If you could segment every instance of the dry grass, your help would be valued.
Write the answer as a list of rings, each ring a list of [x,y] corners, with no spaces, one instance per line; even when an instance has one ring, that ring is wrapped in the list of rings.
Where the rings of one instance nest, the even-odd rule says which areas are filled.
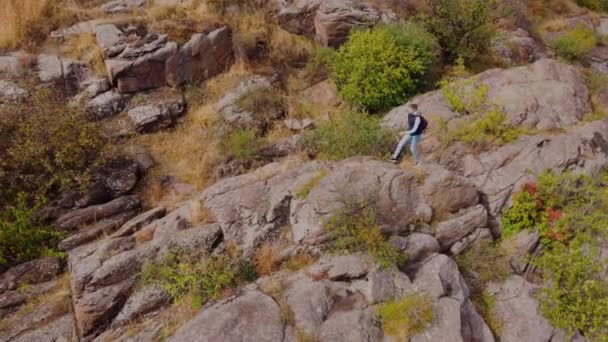
[[[297,271],[314,263],[318,258],[311,253],[305,250],[297,252],[284,262],[282,266],[289,270],[293,272]]]
[[[134,143],[146,146],[158,164],[153,173],[175,176],[179,181],[194,185],[201,190],[213,179],[213,171],[223,156],[218,142],[214,137],[213,128],[218,119],[215,109],[215,103],[223,94],[249,74],[243,64],[237,63],[228,71],[202,85],[199,96],[204,98],[204,105],[195,108],[191,108],[185,116],[184,120],[175,130],[162,132],[136,137]]]
[[[0,321],[0,332],[7,331],[13,327],[27,327],[27,329],[32,329],[43,325],[50,320],[54,318],[59,317],[69,312],[71,308],[71,296],[69,284],[69,275],[65,273],[57,282],[56,286],[46,293],[28,299],[28,302],[15,313],[9,317]],[[26,320],[26,316],[44,305],[48,307],[45,310],[44,321],[34,321]]]
[[[206,224],[215,222],[215,218],[212,212],[199,200],[194,200],[190,202],[190,210],[192,223],[199,223]]]
[[[544,30],[548,32],[557,32],[565,30],[568,26],[568,22],[563,18],[557,18],[546,21],[540,27]]]
[[[194,317],[198,311],[188,300],[183,300],[170,306],[167,310],[163,311],[159,316],[159,321],[161,322],[162,326],[158,335],[153,341],[165,341],[177,331],[177,329]]]
[[[259,247],[255,252],[254,258],[257,272],[259,276],[265,276],[270,274],[273,272],[278,270],[281,262],[280,254],[282,249],[282,244],[278,243],[267,242]]]
[[[138,244],[142,244],[146,242],[151,241],[154,237],[155,232],[156,228],[154,227],[147,227],[139,231],[134,234],[136,243]]]
[[[96,42],[94,35],[89,33],[85,33],[75,37],[68,39],[63,46],[63,53],[75,59],[88,62],[98,76],[105,75],[106,71],[105,65],[102,52]]]
[[[77,21],[83,20],[91,16],[93,12],[83,8],[73,0],[0,0],[0,14],[2,17],[2,24],[0,27],[0,48],[16,48],[35,49],[39,47],[41,42],[47,39],[49,32],[60,27],[70,25]]]

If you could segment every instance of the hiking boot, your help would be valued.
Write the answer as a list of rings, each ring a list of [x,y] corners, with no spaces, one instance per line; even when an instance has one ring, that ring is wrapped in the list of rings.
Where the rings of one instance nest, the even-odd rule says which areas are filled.
[[[390,158],[389,161],[390,162],[394,164],[397,164],[398,160],[395,158]]]

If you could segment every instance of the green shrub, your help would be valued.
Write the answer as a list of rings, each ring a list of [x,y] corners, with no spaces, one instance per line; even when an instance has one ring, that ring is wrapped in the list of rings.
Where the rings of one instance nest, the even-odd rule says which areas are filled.
[[[608,341],[608,280],[601,275],[608,267],[607,261],[599,257],[598,250],[608,239],[608,172],[604,171],[588,175],[582,175],[570,173],[557,174],[546,172],[539,176],[537,183],[527,183],[520,193],[515,196],[513,206],[504,212],[502,222],[504,232],[538,229],[545,249],[535,263],[543,272],[548,283],[540,292],[539,297],[543,314],[549,319],[554,326],[565,329],[572,333],[579,330],[589,340]]]
[[[582,58],[596,46],[598,42],[598,38],[592,29],[583,24],[578,24],[576,27],[560,35],[551,42],[552,47],[553,47],[558,55],[563,58],[569,60],[574,60]]]
[[[431,16],[423,19],[426,28],[437,37],[439,43],[443,50],[447,61],[450,62],[455,61],[460,55],[468,62],[487,50],[495,34],[495,27],[492,15],[495,5],[495,0],[429,0],[428,3],[432,12]]]
[[[408,341],[411,336],[417,333],[424,331],[433,320],[434,317],[432,300],[426,296],[417,294],[408,295],[396,300],[384,303],[378,307],[378,315],[382,323],[383,330],[386,334],[394,337],[399,341]]]
[[[395,142],[395,138],[392,133],[381,126],[381,119],[375,116],[371,116],[361,112],[347,112],[329,121],[322,122],[313,130],[307,133],[304,138],[304,145],[315,153],[318,153],[320,158],[325,159],[339,160],[358,155],[369,155],[381,157],[385,157],[391,150]]]
[[[330,218],[325,224],[325,230],[332,241],[329,247],[333,252],[349,254],[360,251],[365,251],[374,258],[377,263],[382,267],[399,264],[405,261],[403,255],[384,238],[376,221],[375,210],[367,203],[348,203],[344,208]]]
[[[340,47],[331,64],[330,71],[342,97],[348,102],[367,110],[374,112],[402,104],[407,99],[416,94],[426,75],[436,59],[436,43],[434,38],[422,28],[412,23],[386,25],[353,32],[346,43]]]
[[[14,198],[16,192],[26,192],[32,194],[46,195],[53,190],[58,190],[86,184],[89,180],[92,169],[96,167],[114,151],[107,143],[100,126],[96,123],[82,110],[81,106],[67,106],[63,97],[48,89],[37,90],[30,98],[21,103],[9,106],[0,107],[0,130],[3,135],[0,144],[0,199]]]
[[[608,265],[607,261],[600,261],[596,248],[590,246],[586,239],[576,238],[571,245],[556,244],[539,258],[537,265],[543,269],[547,275],[548,281],[548,286],[542,288],[538,296],[543,314],[557,328],[565,329],[571,334],[577,331],[581,331],[588,340],[597,341],[608,341],[608,281],[599,275],[607,269]]]
[[[576,3],[580,6],[586,7],[592,10],[597,11],[608,11],[608,1],[606,0],[576,0]]]
[[[64,235],[51,227],[43,224],[36,219],[35,215],[38,211],[44,202],[40,202],[32,208],[28,208],[25,196],[19,195],[16,206],[9,208],[4,212],[0,213],[0,270],[4,268],[13,266],[42,256],[57,255],[56,247],[58,243]]]
[[[260,146],[261,146],[261,140],[257,136],[255,129],[239,129],[230,133],[225,141],[222,142],[225,151],[232,155],[239,160],[251,160]]]
[[[140,281],[144,284],[152,284],[160,286],[171,296],[174,301],[178,301],[186,296],[193,300],[193,307],[198,308],[211,299],[219,299],[223,290],[237,286],[244,283],[253,281],[257,276],[254,266],[244,261],[236,248],[228,248],[225,253],[215,256],[204,255],[198,253],[177,248],[173,248],[171,252],[167,253],[161,262],[151,262],[144,264],[140,276]]]
[[[447,122],[440,120],[438,125],[439,129],[438,134],[439,139],[446,145],[454,141],[461,141],[472,145],[484,147],[506,144],[515,140],[522,134],[523,130],[513,125],[506,114],[502,111],[500,107],[492,103],[487,99],[488,87],[484,84],[478,84],[474,77],[462,80],[451,81],[445,80],[440,82],[442,94],[452,109],[460,116],[465,118],[454,127],[450,127]]]

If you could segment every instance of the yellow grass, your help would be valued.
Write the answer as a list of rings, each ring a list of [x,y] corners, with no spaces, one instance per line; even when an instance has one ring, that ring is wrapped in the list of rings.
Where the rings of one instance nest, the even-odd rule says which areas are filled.
[[[279,268],[281,261],[280,255],[281,251],[281,244],[268,242],[259,247],[256,251],[254,257],[256,268],[258,275],[263,276],[268,275],[275,271]]]
[[[66,41],[63,47],[63,52],[67,55],[75,59],[85,61],[89,63],[97,75],[104,75],[106,71],[105,65],[101,49],[97,45],[94,35],[89,33],[85,33],[75,37],[71,38]]]
[[[2,16],[2,25],[0,25],[0,48],[9,48],[16,47],[22,38],[26,36],[26,31],[33,22],[40,21],[48,4],[49,0],[0,0],[0,13]]]
[[[204,105],[189,110],[184,119],[175,130],[146,135],[135,138],[135,143],[147,146],[149,150],[159,165],[154,171],[158,174],[165,174],[177,177],[179,181],[191,184],[200,189],[205,187],[213,177],[213,171],[223,157],[220,150],[219,143],[213,136],[213,126],[217,119],[217,114],[215,110],[215,103],[227,90],[234,86],[245,77],[248,73],[243,64],[237,63],[230,70],[207,82],[200,88],[198,96],[204,98]]]

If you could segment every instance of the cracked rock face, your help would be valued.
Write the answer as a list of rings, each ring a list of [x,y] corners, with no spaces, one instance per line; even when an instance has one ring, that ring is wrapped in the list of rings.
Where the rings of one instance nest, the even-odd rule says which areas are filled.
[[[575,67],[549,59],[543,59],[529,65],[507,69],[492,69],[473,76],[474,84],[485,84],[488,88],[488,100],[502,108],[512,123],[525,127],[543,130],[565,128],[580,123],[586,115],[592,112],[589,94],[582,75]],[[451,110],[441,91],[435,91],[414,98],[411,102],[418,104],[421,112],[429,118],[441,118],[448,121],[448,124],[454,124],[458,121],[457,114]],[[409,104],[391,110],[383,119],[385,126],[397,129],[404,129],[407,125],[407,113],[409,109]]]

